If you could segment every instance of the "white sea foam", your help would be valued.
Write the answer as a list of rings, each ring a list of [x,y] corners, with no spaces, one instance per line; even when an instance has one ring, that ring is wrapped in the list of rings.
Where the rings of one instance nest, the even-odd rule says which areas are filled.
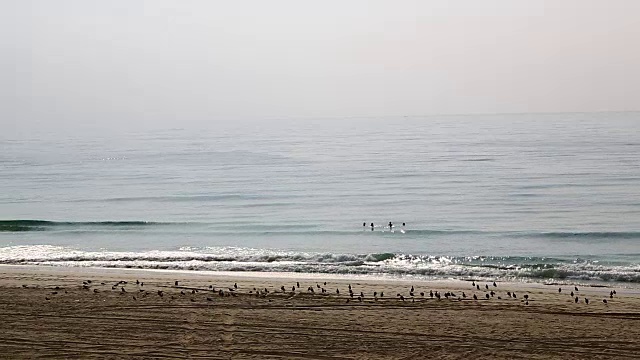
[[[605,265],[598,261],[559,262],[552,259],[522,258],[455,257],[424,256],[405,254],[346,254],[312,253],[229,247],[211,247],[197,250],[192,248],[173,251],[122,252],[100,251],[91,252],[49,245],[13,246],[0,248],[0,263],[79,267],[134,268],[180,270],[314,273],[407,276],[419,276],[427,278],[465,278],[543,281],[557,280],[619,281],[640,284],[640,265]],[[510,262],[507,266],[505,260]]]

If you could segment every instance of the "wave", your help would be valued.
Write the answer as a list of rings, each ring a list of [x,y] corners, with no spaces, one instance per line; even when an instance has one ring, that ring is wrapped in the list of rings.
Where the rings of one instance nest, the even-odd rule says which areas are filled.
[[[194,248],[186,247],[176,251],[120,252],[89,252],[48,245],[16,246],[0,248],[0,264],[21,264],[78,267],[136,268],[147,269],[222,271],[279,272],[390,276],[414,276],[428,278],[482,279],[549,282],[562,281],[583,281],[640,283],[640,264],[629,262],[606,262],[590,259],[570,259],[535,257],[456,257],[387,253],[357,254],[312,253],[229,247],[215,248]]]
[[[211,222],[162,222],[131,220],[119,221],[58,221],[18,219],[16,220],[0,220],[0,232],[59,231],[87,232],[115,230],[120,231],[130,231],[160,228],[168,233],[178,228],[181,233],[186,227],[193,233],[235,237],[246,235],[253,236],[257,235],[266,236],[306,236],[311,237],[326,236],[403,236],[416,239],[433,237],[472,236],[512,238],[530,238],[567,241],[625,240],[640,239],[640,231],[583,231],[569,232],[511,231],[486,231],[457,229],[407,229],[403,231],[399,228],[393,232],[389,232],[388,228],[376,228],[375,232],[370,231],[368,226],[355,225],[353,229],[327,230],[316,224],[258,224],[230,222],[221,223]]]
[[[596,231],[594,232],[543,232],[538,235],[541,237],[547,238],[564,239],[572,238],[591,239],[640,239],[640,232],[636,231],[616,232],[600,232]]]
[[[213,235],[284,235],[306,235],[310,236],[325,235],[356,235],[361,234],[388,235],[392,234],[386,228],[386,232],[378,229],[374,232],[369,231],[368,226],[363,230],[361,226],[353,230],[328,230],[318,229],[318,225],[314,224],[251,224],[190,222],[168,222],[134,221],[57,221],[21,219],[17,220],[0,220],[0,232],[15,232],[61,230],[98,230],[102,231],[108,229],[129,230],[143,228],[163,227],[168,228],[172,226],[190,227],[202,229]],[[409,234],[421,236],[434,235],[481,234],[482,232],[466,230],[413,230],[406,230],[404,234]],[[394,234],[403,234],[399,229]]]
[[[42,220],[0,220],[0,232],[10,232],[33,231],[42,231],[53,228],[66,227],[136,227],[168,224],[170,223],[165,223],[141,221],[122,221],[72,222],[62,222]]]

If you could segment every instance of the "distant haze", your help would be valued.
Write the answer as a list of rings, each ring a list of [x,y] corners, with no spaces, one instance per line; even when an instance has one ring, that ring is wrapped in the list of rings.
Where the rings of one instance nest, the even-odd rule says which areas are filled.
[[[640,110],[640,1],[541,0],[395,1],[138,1],[34,1],[0,1],[0,125],[5,131],[92,126],[103,128],[195,126],[215,126],[227,121],[290,118],[522,112],[619,111]]]

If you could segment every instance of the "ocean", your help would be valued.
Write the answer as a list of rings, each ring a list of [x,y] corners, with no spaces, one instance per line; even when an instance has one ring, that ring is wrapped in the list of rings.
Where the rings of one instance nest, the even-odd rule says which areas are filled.
[[[22,264],[183,270],[318,273],[396,278],[507,280],[511,281],[620,283],[640,287],[640,112],[598,113],[372,117],[329,119],[294,119],[253,122],[232,121],[197,127],[100,131],[35,130],[31,132],[0,132],[0,264]]]

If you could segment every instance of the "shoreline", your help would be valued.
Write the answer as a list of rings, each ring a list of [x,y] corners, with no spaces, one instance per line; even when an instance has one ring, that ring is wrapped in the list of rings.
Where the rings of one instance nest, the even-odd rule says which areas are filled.
[[[309,272],[229,271],[148,268],[124,267],[73,266],[40,265],[28,264],[0,264],[0,272],[4,269],[20,269],[34,271],[38,271],[42,269],[50,269],[45,271],[65,273],[82,272],[90,273],[95,272],[117,272],[172,274],[182,274],[209,277],[232,277],[266,279],[328,279],[345,282],[351,281],[388,282],[431,283],[453,283],[490,282],[494,280],[481,277],[456,278],[452,277],[427,277],[419,275],[399,275],[372,273],[368,274],[349,274]],[[640,284],[627,282],[584,280],[546,279],[520,278],[516,281],[512,279],[505,280],[496,278],[494,281],[516,287],[535,287],[572,286],[576,285],[589,288],[622,289],[630,293],[640,293]]]
[[[52,357],[64,358],[147,357],[187,358],[192,357],[253,358],[370,358],[391,359],[421,356],[444,358],[465,358],[469,356],[547,358],[573,357],[592,358],[635,357],[640,350],[640,293],[620,288],[579,287],[577,305],[569,294],[575,287],[566,285],[560,287],[538,284],[499,282],[479,282],[477,289],[465,280],[442,281],[355,279],[342,279],[304,274],[282,277],[271,274],[180,272],[169,270],[79,268],[10,265],[1,265],[0,273],[0,332],[3,336],[0,351],[15,358]],[[353,298],[348,293],[349,285],[354,290]],[[429,296],[430,290],[441,297]],[[612,299],[608,294],[617,289]],[[412,297],[410,287],[416,287]]]

